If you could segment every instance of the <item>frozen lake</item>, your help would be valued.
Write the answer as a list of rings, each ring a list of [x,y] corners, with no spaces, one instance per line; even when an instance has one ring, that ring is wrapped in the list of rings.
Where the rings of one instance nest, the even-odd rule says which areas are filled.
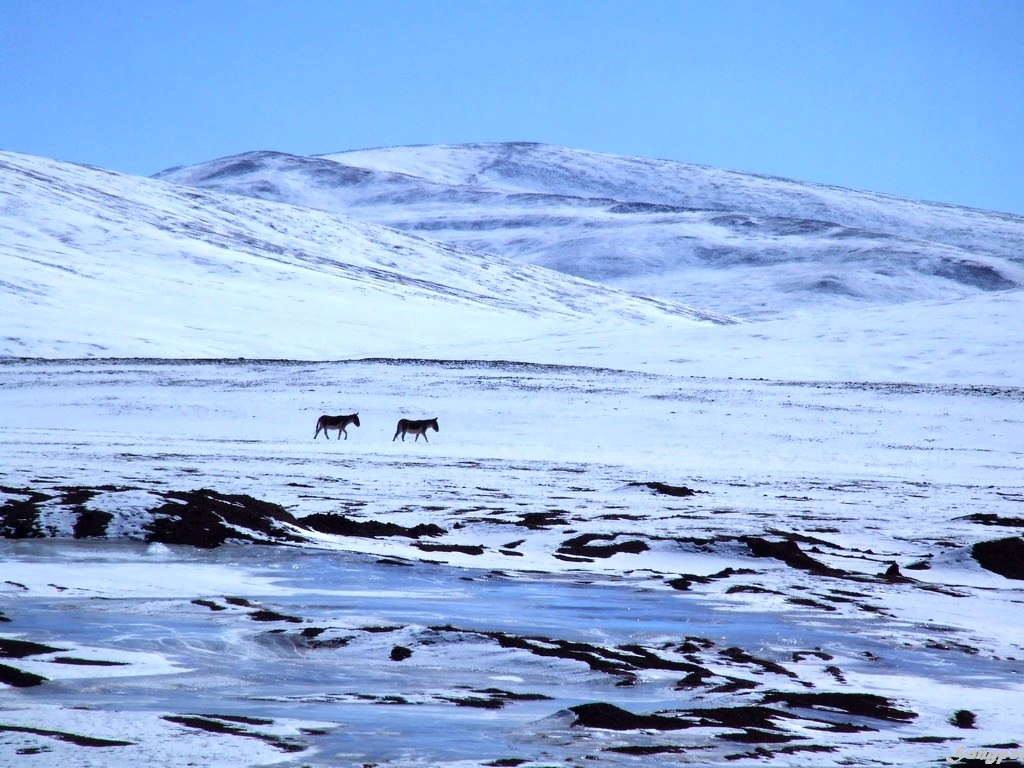
[[[12,630],[58,650],[23,658],[20,668],[47,677],[50,682],[9,695],[3,723],[41,722],[23,713],[59,712],[69,705],[98,715],[129,710],[142,724],[152,719],[153,730],[119,734],[132,743],[152,739],[141,754],[156,752],[163,737],[156,725],[176,722],[203,735],[227,725],[282,753],[303,748],[294,765],[427,765],[491,759],[568,763],[597,750],[608,763],[634,764],[636,757],[611,750],[674,745],[721,758],[747,751],[721,735],[737,731],[717,724],[663,732],[571,729],[568,708],[602,701],[635,713],[705,708],[715,699],[682,685],[689,664],[729,680],[785,689],[832,675],[858,679],[862,691],[897,675],[906,686],[941,690],[973,680],[999,686],[1024,671],[1024,663],[988,659],[929,646],[927,628],[904,628],[897,643],[863,622],[844,618],[734,610],[675,591],[650,588],[634,579],[606,579],[600,584],[576,576],[512,575],[440,565],[381,562],[369,557],[277,547],[229,546],[210,551],[160,545],[33,541],[2,544],[5,568],[30,584],[4,584]],[[855,734],[821,734],[812,744],[864,753],[882,739],[878,725],[893,729],[891,748],[920,732],[913,722],[822,710],[807,717],[865,729]],[[53,563],[62,562],[64,574],[96,572],[125,585],[126,597],[104,597],[56,580],[50,597],[32,597],[31,578],[43,567],[55,578]],[[170,575],[167,585],[136,588],[141,570]],[[8,751],[23,741],[54,742],[54,738],[7,733],[0,742]],[[940,745],[914,747],[923,765],[944,751]],[[94,747],[97,766],[120,748]],[[680,758],[648,754],[645,764],[674,763]],[[217,589],[226,571],[232,572],[232,593]],[[303,723],[294,736],[277,732],[289,722]],[[780,717],[781,734],[801,733]]]

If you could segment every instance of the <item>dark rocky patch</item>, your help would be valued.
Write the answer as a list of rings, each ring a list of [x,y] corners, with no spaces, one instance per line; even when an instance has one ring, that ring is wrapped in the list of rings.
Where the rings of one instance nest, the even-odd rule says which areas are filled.
[[[107,532],[107,527],[113,515],[106,512],[88,509],[85,504],[100,492],[122,490],[126,489],[109,486],[102,486],[97,488],[63,487],[57,489],[63,492],[58,502],[77,514],[72,534],[75,539],[99,537],[104,537]]]
[[[757,572],[753,570],[741,568],[737,569],[727,567],[721,571],[705,576],[690,574],[683,574],[666,582],[669,586],[680,591],[687,591],[693,583],[704,584],[738,575],[751,575]],[[727,593],[739,591],[744,591],[742,587],[733,587],[728,589]],[[769,591],[753,587],[748,591]]]
[[[1024,537],[1009,537],[1007,538],[977,543],[972,548],[972,555],[981,567],[1010,579],[1024,580]]]
[[[305,628],[299,634],[299,638],[296,643],[312,650],[329,650],[346,646],[357,636],[354,635],[340,635],[324,639],[319,639],[320,635],[327,630],[324,628]]]
[[[606,748],[604,751],[635,756],[649,756],[661,754],[681,754],[691,751],[691,748],[671,745],[650,745],[646,746],[632,745],[627,745]]]
[[[275,722],[271,719],[253,717],[249,716],[235,715],[201,714],[201,717],[215,718],[220,720],[242,724],[251,725],[271,725]]]
[[[974,513],[974,514],[963,516],[955,519],[965,520],[983,525],[1013,527],[1024,527],[1024,518],[1010,517],[1005,517],[992,513]]]
[[[815,744],[809,744],[807,745],[792,745],[776,751],[781,754],[794,754],[802,752],[825,753],[833,753],[839,750],[837,747]]]
[[[146,540],[168,544],[184,544],[204,548],[214,548],[228,541],[247,541],[264,542],[268,540],[301,541],[291,528],[296,525],[296,519],[279,505],[259,500],[244,494],[223,494],[206,489],[185,492],[169,491],[162,495],[171,500],[151,512],[155,518],[148,524]],[[251,532],[259,532],[263,537],[254,536]]]
[[[0,732],[24,733],[48,737],[83,747],[107,747],[130,746],[134,744],[133,742],[103,739],[58,731],[22,726],[4,725],[0,723]]]
[[[691,654],[698,653],[703,650],[707,650],[714,647],[715,643],[709,639],[705,638],[690,636],[686,636],[682,644],[675,649],[678,653]]]
[[[620,731],[633,730],[678,730],[690,727],[689,723],[680,719],[656,714],[650,715],[638,715],[613,705],[604,703],[581,704],[568,709],[576,716],[571,727],[595,728]]]
[[[892,722],[908,722],[916,718],[917,714],[911,711],[898,709],[890,699],[876,694],[835,692],[771,692],[763,695],[761,703],[783,703],[787,706],[812,709],[837,710],[853,715]]]
[[[737,647],[732,647],[719,652],[720,655],[732,661],[744,664],[752,665],[760,667],[768,672],[784,675],[789,677],[796,678],[796,674],[777,663],[772,661],[758,658]]]
[[[416,704],[401,696],[395,695],[377,695],[357,693],[353,695],[357,700],[368,701],[378,704],[393,705],[410,705],[415,706]]]
[[[482,709],[500,709],[504,707],[506,702],[502,700],[489,697],[469,696],[463,697],[445,696],[441,696],[440,699],[454,704],[461,707],[468,707]]]
[[[200,599],[195,599],[190,602],[195,605],[207,608],[212,611],[223,611],[228,609],[224,606],[220,605],[210,600]]]
[[[55,497],[54,496],[27,489],[19,489],[0,485],[0,491],[12,495],[25,496],[25,499],[8,499],[0,508],[0,537],[11,539],[42,538],[46,535],[40,528],[38,522],[39,506]]]
[[[437,544],[417,542],[416,547],[421,550],[427,552],[456,552],[469,555],[478,556],[484,554],[485,550],[483,546],[477,545]]]
[[[519,514],[519,520],[516,524],[531,530],[542,530],[551,527],[567,526],[569,522],[565,516],[565,512],[561,510],[551,510],[553,511],[524,513]]]
[[[773,590],[753,585],[735,585],[726,589],[726,594],[737,594],[741,593],[762,594],[780,594],[777,590]]]
[[[231,722],[240,722],[239,718],[229,718],[218,716],[209,716],[190,715],[186,716],[164,716],[162,719],[179,725],[212,733],[259,739],[285,752],[291,753],[305,751],[305,745],[252,731],[239,727]],[[273,721],[260,721],[260,724],[269,724]]]
[[[751,752],[743,754],[727,755],[725,759],[731,761],[756,759],[766,761],[772,760],[776,755],[790,755],[802,752],[827,753],[837,752],[837,748],[828,746],[811,744],[798,744],[791,745],[774,750],[770,750],[760,746]]]
[[[17,669],[0,663],[0,683],[14,687],[22,688],[33,687],[41,684],[47,680],[44,677]]]
[[[29,656],[45,654],[64,651],[65,649],[57,648],[29,641],[6,638],[0,638],[0,658],[24,658]]]
[[[593,544],[594,541],[613,541],[618,537],[614,535],[600,534],[584,534],[565,541],[559,546],[558,553],[574,557],[601,558],[607,558],[619,553],[638,554],[648,550],[649,546],[644,542],[637,539],[602,545]]]
[[[708,726],[721,726],[733,728],[754,729],[761,731],[776,731],[781,730],[774,720],[781,719],[794,719],[795,716],[784,711],[761,706],[740,706],[736,707],[701,708],[685,710],[687,715],[698,718],[697,724],[703,727]]]
[[[413,651],[406,647],[397,645],[392,648],[389,657],[391,661],[399,662],[411,658]]]
[[[290,616],[266,609],[261,609],[249,614],[250,618],[255,621],[266,622],[276,622],[280,621],[292,623],[301,623],[302,619],[298,617]]]
[[[578,661],[587,665],[592,670],[619,677],[619,685],[631,685],[636,682],[637,672],[644,670],[667,670],[687,673],[696,672],[707,673],[706,669],[695,663],[661,658],[646,648],[631,644],[608,648],[587,643],[555,639],[538,636],[520,636],[498,631],[464,630],[450,626],[431,627],[432,631],[472,634],[492,639],[504,648],[524,650],[541,657]]]
[[[834,606],[819,602],[810,598],[802,597],[786,597],[786,602],[794,605],[832,612],[839,610]]]
[[[517,693],[495,688],[473,690],[474,693],[485,695],[505,701],[540,701],[551,700],[551,697],[543,694]]]
[[[99,666],[103,667],[126,666],[130,665],[126,662],[121,662],[102,660],[96,660],[84,659],[73,657],[62,657],[53,658],[52,663],[81,666]]]
[[[659,494],[677,497],[689,497],[695,495],[700,492],[685,486],[676,486],[656,481],[649,482],[632,482],[628,484],[632,487],[645,487]]]
[[[109,523],[114,516],[110,513],[94,510],[82,509],[77,518],[73,530],[74,539],[93,538],[101,538],[106,536]]]
[[[678,591],[688,591],[693,583],[705,584],[710,582],[704,577],[688,575],[679,577],[666,581],[667,585]]]
[[[884,573],[880,574],[880,578],[890,583],[899,584],[915,583],[917,580],[904,576],[901,572],[897,563],[892,563]]]
[[[963,729],[971,729],[975,728],[976,720],[976,716],[973,712],[966,710],[958,710],[948,721],[956,727]]]
[[[739,691],[750,690],[759,687],[760,684],[753,681],[739,678],[727,677],[727,682],[709,690],[713,693],[734,693]]]
[[[807,651],[796,651],[792,653],[792,660],[795,662],[800,662],[809,657],[813,657],[825,661],[830,661],[834,658],[831,654],[824,652],[818,649]]]
[[[847,682],[844,674],[838,666],[834,665],[825,666],[825,671],[833,677],[837,682],[845,684]]]
[[[781,560],[791,567],[811,572],[818,575],[840,577],[848,575],[845,571],[829,567],[811,557],[801,550],[798,544],[792,538],[778,543],[754,536],[744,536],[739,539],[746,544],[754,557],[766,557]]]
[[[568,562],[581,563],[591,563],[595,562],[593,558],[584,557],[562,554],[556,551],[552,556],[556,559]]]
[[[800,738],[782,733],[757,729],[750,729],[740,732],[729,732],[716,735],[719,739],[741,743],[784,743],[796,740]]]
[[[145,541],[210,548],[215,548],[229,541],[268,544],[301,543],[306,531],[361,537],[404,536],[413,538],[442,535],[445,531],[436,525],[420,525],[410,528],[378,521],[357,521],[343,515],[315,514],[299,521],[280,505],[243,494],[223,494],[208,488],[188,491],[149,490],[157,500],[153,509],[139,513],[149,519],[142,519]],[[99,493],[139,490],[125,487],[103,486],[89,487],[65,486],[54,489],[57,494],[0,486],[0,490],[12,496],[0,506],[0,538],[18,539],[50,537],[67,534],[40,525],[40,512],[43,505],[60,508],[76,515],[72,533],[75,538],[107,538],[111,514],[85,508],[87,502]]]
[[[981,651],[976,647],[965,644],[950,641],[942,642],[930,639],[923,644],[928,648],[936,650],[951,651],[958,651],[970,655],[976,655]]]
[[[411,527],[405,527],[394,523],[372,520],[358,521],[343,515],[316,513],[301,518],[301,524],[321,533],[333,535],[371,538],[397,536],[417,539],[426,536],[439,536],[444,534],[445,530],[434,524],[422,524]]]

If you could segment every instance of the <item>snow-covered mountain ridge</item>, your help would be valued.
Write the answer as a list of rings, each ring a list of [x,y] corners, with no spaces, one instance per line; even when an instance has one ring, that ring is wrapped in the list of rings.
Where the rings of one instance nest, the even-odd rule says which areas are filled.
[[[857,306],[960,297],[1024,286],[1024,217],[662,160],[616,156],[538,144],[504,143],[381,148],[307,157],[259,151],[162,172],[158,178],[199,187],[343,213],[450,243],[487,251],[640,293],[742,316],[775,315],[824,306]]]
[[[0,295],[5,323],[0,355],[56,357],[93,356],[339,358],[387,354],[427,356],[441,344],[448,352],[462,343],[501,343],[550,332],[655,324],[659,326],[730,320],[664,301],[648,299],[496,256],[436,242],[335,214],[211,192],[8,152],[0,153],[0,257],[4,263]]]

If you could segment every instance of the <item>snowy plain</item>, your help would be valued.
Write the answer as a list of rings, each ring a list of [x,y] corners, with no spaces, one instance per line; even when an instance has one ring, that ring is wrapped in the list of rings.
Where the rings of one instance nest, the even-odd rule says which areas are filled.
[[[4,153],[3,185],[0,515],[2,519],[0,762],[28,766],[202,766],[947,765],[976,750],[1015,750],[1022,744],[1024,663],[1020,577],[983,565],[976,546],[1020,539],[1024,493],[1024,315],[1020,290],[949,289],[898,304],[885,292],[854,306],[808,308],[806,294],[757,323],[637,295],[490,254],[394,231],[345,216]],[[247,526],[230,517],[237,541],[209,548],[169,542],[156,522],[213,500],[221,511],[245,506]],[[356,412],[362,420],[343,440],[312,439],[319,414]],[[392,438],[398,416],[438,418],[428,442]]]

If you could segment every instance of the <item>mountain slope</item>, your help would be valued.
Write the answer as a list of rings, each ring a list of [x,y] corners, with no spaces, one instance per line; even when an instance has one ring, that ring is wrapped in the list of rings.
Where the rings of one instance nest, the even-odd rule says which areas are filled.
[[[337,212],[630,290],[742,316],[772,315],[821,306],[856,306],[966,296],[1024,286],[1024,217],[923,202],[661,160],[623,157],[542,145],[517,143],[383,148],[306,158],[262,151],[166,171],[159,178],[200,187]]]
[[[0,253],[0,312],[6,320],[0,356],[102,356],[339,358],[382,354],[422,355],[466,343],[501,342],[542,333],[659,324],[690,326],[697,322],[729,320],[666,302],[646,299],[537,268],[317,211],[218,194],[4,151],[0,157]]]

